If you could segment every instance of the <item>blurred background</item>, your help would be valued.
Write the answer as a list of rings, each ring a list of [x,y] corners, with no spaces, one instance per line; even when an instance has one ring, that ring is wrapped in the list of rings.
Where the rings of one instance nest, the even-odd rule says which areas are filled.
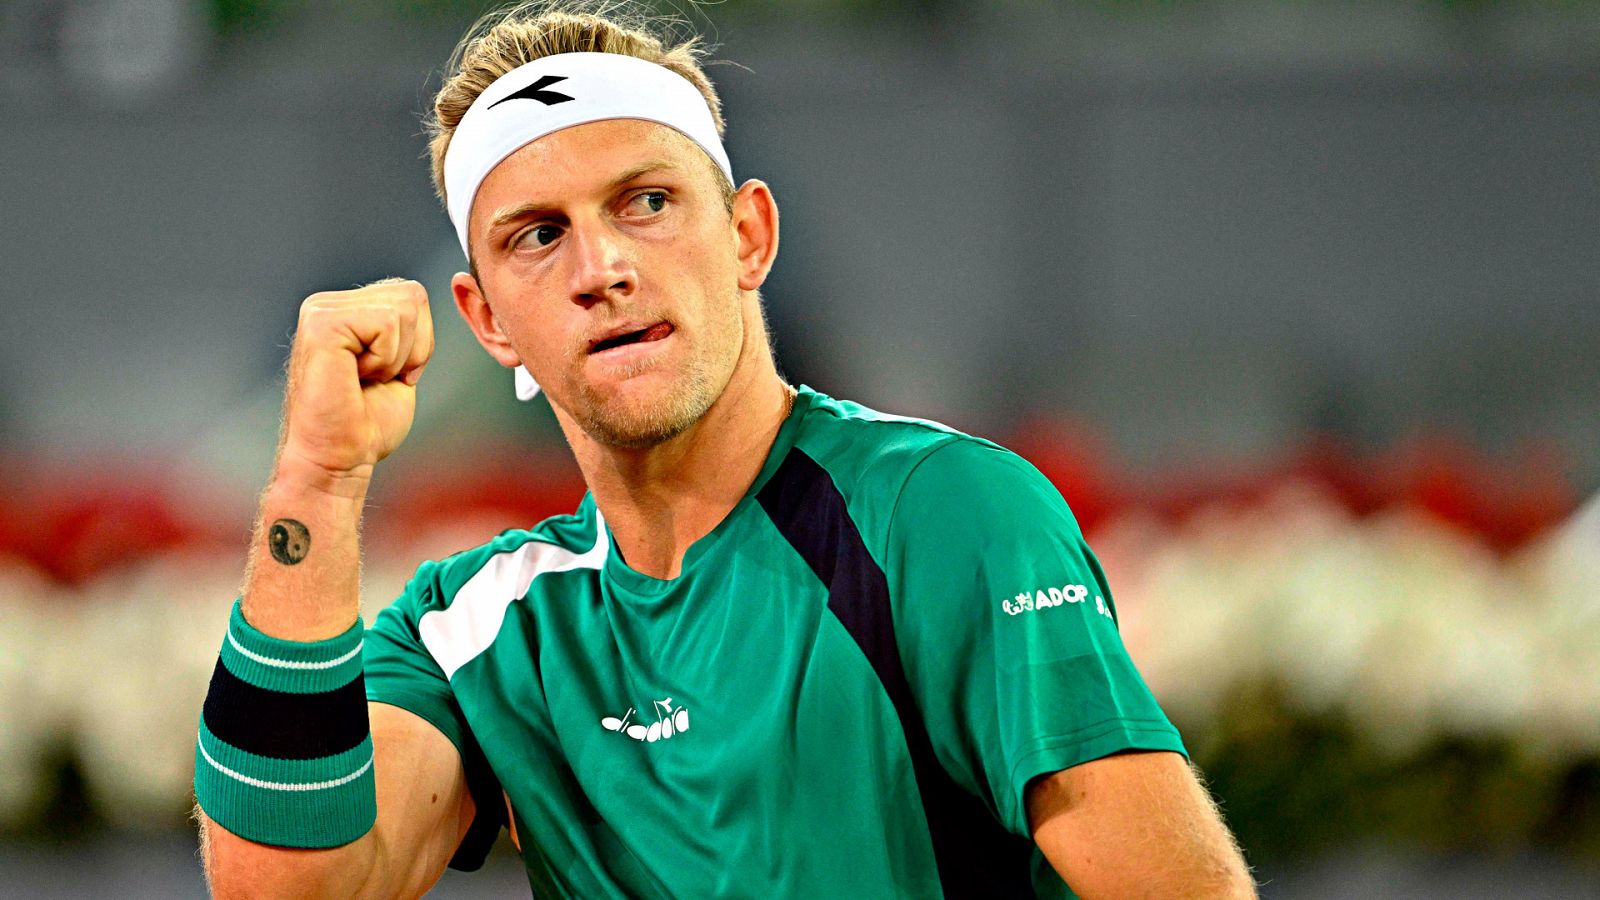
[[[935,418],[1006,443],[1039,465],[1068,498],[1109,573],[1129,649],[1186,738],[1271,897],[1592,897],[1600,880],[1600,481],[1600,5],[1567,0],[1390,2],[933,0],[732,0],[677,10],[715,45],[735,175],[769,181],[784,213],[783,251],[764,295],[788,377],[891,412]],[[203,893],[188,812],[195,721],[243,563],[254,499],[271,463],[286,350],[301,297],[394,274],[420,279],[434,296],[441,341],[408,443],[382,468],[366,528],[368,612],[387,604],[416,565],[571,507],[584,490],[544,400],[523,406],[444,301],[461,255],[429,184],[420,119],[455,39],[491,4],[464,0],[0,0],[0,810],[0,892],[12,896],[189,896]],[[526,896],[516,858],[501,851],[483,874],[446,876],[437,896]]]

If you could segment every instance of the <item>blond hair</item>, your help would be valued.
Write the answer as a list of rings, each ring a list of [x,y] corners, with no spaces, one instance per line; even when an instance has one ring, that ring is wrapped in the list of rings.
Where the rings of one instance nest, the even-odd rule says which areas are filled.
[[[662,66],[690,81],[707,101],[719,138],[725,129],[719,96],[700,65],[706,53],[695,36],[679,37],[680,20],[651,15],[628,0],[532,0],[488,14],[469,30],[453,52],[430,116],[426,120],[434,186],[441,201],[447,201],[443,173],[444,159],[456,128],[474,100],[499,77],[523,64],[551,55],[574,52],[605,52],[633,56]],[[724,202],[731,210],[732,188],[718,170],[717,179],[723,186]]]

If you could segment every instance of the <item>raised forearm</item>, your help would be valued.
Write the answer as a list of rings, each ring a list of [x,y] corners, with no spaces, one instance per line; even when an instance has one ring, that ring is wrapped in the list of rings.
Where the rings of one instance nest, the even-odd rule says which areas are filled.
[[[262,494],[240,609],[252,627],[270,637],[299,642],[323,641],[348,631],[359,614],[359,523],[367,485],[365,479],[331,477],[281,458],[272,481]],[[215,896],[342,897],[359,895],[378,868],[379,848],[375,831],[334,849],[300,849],[272,846],[245,839],[220,826],[200,811],[203,863]]]
[[[387,282],[351,291],[316,295],[304,302],[291,355],[280,446],[272,478],[262,495],[242,597],[229,629],[202,716],[196,766],[207,872],[218,895],[283,896],[388,896],[436,876],[459,833],[456,816],[465,807],[460,762],[446,738],[414,716],[398,725],[370,721],[362,670],[359,533],[362,509],[374,467],[402,442],[412,423],[415,386],[433,350],[426,296],[415,283]],[[458,803],[419,815],[409,808],[418,790],[429,789],[429,797],[454,796]]]

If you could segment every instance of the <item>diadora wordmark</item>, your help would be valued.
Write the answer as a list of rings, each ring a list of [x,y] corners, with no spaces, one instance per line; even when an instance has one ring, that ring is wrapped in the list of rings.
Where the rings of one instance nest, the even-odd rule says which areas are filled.
[[[672,697],[653,702],[657,721],[648,725],[631,722],[635,710],[631,706],[621,718],[609,716],[602,718],[600,725],[607,730],[620,733],[639,741],[652,742],[671,738],[676,734],[689,730],[689,714],[686,708],[673,709]]]
[[[1034,592],[1024,591],[1011,598],[1002,599],[1002,607],[1005,612],[1013,616],[1028,612],[1036,612],[1064,604],[1075,604],[1087,602],[1090,595],[1087,587],[1080,584],[1070,584],[1059,587],[1041,588]],[[1109,619],[1114,619],[1102,595],[1094,595],[1094,605],[1097,612]]]

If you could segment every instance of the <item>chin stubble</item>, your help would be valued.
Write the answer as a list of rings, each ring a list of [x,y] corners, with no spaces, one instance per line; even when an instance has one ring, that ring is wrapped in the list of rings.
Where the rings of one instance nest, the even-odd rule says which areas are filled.
[[[586,388],[582,390],[583,403],[577,417],[585,433],[602,444],[627,449],[646,449],[663,443],[681,434],[702,417],[716,399],[715,392],[703,369],[696,367],[686,374],[683,386],[654,408],[645,410],[615,409]]]

